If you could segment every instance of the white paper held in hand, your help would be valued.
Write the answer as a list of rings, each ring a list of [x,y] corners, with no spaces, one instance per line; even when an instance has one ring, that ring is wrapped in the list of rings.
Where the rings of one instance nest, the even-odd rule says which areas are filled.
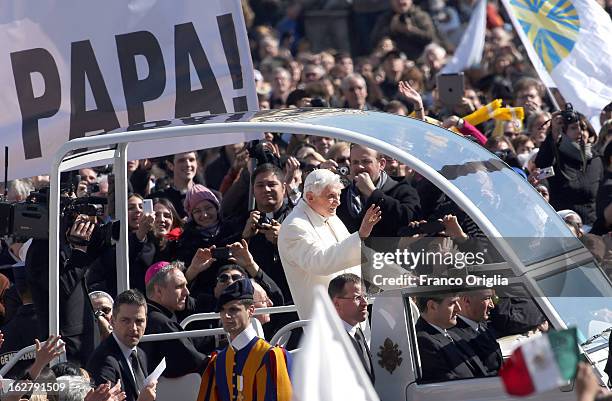
[[[153,381],[157,381],[162,374],[166,368],[166,358],[164,357],[160,362],[153,372],[146,378],[143,384],[143,388],[147,386]]]

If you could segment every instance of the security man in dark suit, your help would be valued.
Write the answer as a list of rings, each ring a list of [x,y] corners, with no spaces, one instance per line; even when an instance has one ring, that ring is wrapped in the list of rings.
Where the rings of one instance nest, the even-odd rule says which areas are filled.
[[[458,315],[456,326],[450,330],[468,343],[489,371],[489,375],[496,376],[503,362],[503,358],[501,350],[496,340],[496,335],[494,329],[488,325],[489,314],[494,307],[493,299],[494,293],[493,289],[480,289],[461,293],[459,297],[459,303],[461,310]]]
[[[147,322],[147,305],[144,296],[136,290],[128,290],[116,296],[111,321],[113,328],[112,334],[97,347],[88,362],[87,369],[91,374],[96,386],[109,382],[113,385],[120,380],[122,388],[126,395],[126,401],[153,401],[156,397],[156,380],[144,387],[144,382],[147,375],[147,359],[143,350],[137,346],[144,333]]]
[[[457,322],[457,313],[461,310],[458,302],[459,298],[454,294],[447,294],[438,296],[417,297],[416,302],[421,314],[415,325],[421,364],[423,381],[443,381],[487,376],[488,371],[469,344],[450,330]]]
[[[359,325],[367,319],[368,312],[367,309],[368,304],[361,281],[360,277],[351,273],[344,273],[332,279],[328,287],[328,293],[354,347],[361,361],[373,384],[375,380],[371,354],[369,346]]]

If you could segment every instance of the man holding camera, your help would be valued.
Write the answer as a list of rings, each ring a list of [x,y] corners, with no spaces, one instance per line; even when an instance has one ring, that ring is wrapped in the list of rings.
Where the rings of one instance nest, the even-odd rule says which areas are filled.
[[[272,279],[281,289],[286,304],[292,304],[292,298],[278,251],[277,242],[281,224],[291,210],[289,204],[285,199],[284,175],[281,169],[269,163],[257,166],[252,175],[252,183],[256,209],[250,212],[241,237],[249,242],[248,248],[255,261]]]
[[[416,218],[420,211],[420,201],[417,191],[406,181],[399,182],[388,176],[385,171],[386,159],[379,152],[361,145],[353,144],[350,150],[350,173],[353,180],[352,184],[343,190],[341,196],[341,203],[336,212],[350,233],[356,232],[359,228],[367,209],[372,205],[376,205],[381,208],[382,220],[372,230],[372,237],[394,237],[398,235],[398,230]]]
[[[88,215],[78,215],[66,234],[66,241],[70,246],[62,246],[59,270],[59,316],[60,334],[65,342],[67,359],[84,366],[94,348],[95,339],[94,314],[89,298],[84,278],[89,266],[93,260],[89,244],[96,225]],[[27,253],[25,266],[28,283],[32,291],[32,296],[38,317],[40,338],[47,338],[49,311],[49,258],[49,240],[34,239]]]

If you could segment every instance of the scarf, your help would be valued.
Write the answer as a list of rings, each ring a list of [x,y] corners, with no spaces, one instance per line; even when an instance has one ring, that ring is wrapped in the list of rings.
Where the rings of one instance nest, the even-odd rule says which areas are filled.
[[[570,139],[563,135],[560,142],[559,148],[559,152],[564,156],[572,160],[577,162],[584,163],[589,160],[593,158],[593,155],[590,142],[585,144],[570,140]]]
[[[347,194],[348,198],[348,207],[349,213],[352,218],[356,218],[360,216],[366,199],[363,198],[355,184],[354,185],[354,181],[348,188]],[[375,185],[376,189],[382,189],[388,179],[388,175],[385,171],[381,171],[380,176],[378,181]]]

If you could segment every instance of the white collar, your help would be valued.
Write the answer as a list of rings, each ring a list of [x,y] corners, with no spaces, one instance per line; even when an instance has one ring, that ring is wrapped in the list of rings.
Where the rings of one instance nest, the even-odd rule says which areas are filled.
[[[428,323],[442,334],[445,336],[448,336],[448,332],[447,330],[440,327],[432,323],[428,322]]]
[[[255,329],[249,324],[246,329],[239,334],[231,341],[230,345],[237,351],[241,350],[249,344],[251,340],[257,336]]]
[[[313,209],[306,201],[306,200],[302,198],[296,207],[302,205],[301,207],[307,215],[311,220],[311,221],[314,225],[319,224],[324,224],[328,222],[328,220],[332,217],[325,217],[320,214]]]
[[[352,337],[354,337],[358,327],[360,326],[358,325],[352,326],[343,320],[341,319],[342,322],[344,327],[348,334]]]
[[[459,319],[460,318],[473,329],[476,331],[479,331],[479,323],[462,315],[458,315]]]
[[[114,332],[112,334],[120,349],[124,357],[129,364],[130,362],[130,358],[132,351],[136,350],[136,347],[132,348],[130,348],[125,345],[119,340]]]

